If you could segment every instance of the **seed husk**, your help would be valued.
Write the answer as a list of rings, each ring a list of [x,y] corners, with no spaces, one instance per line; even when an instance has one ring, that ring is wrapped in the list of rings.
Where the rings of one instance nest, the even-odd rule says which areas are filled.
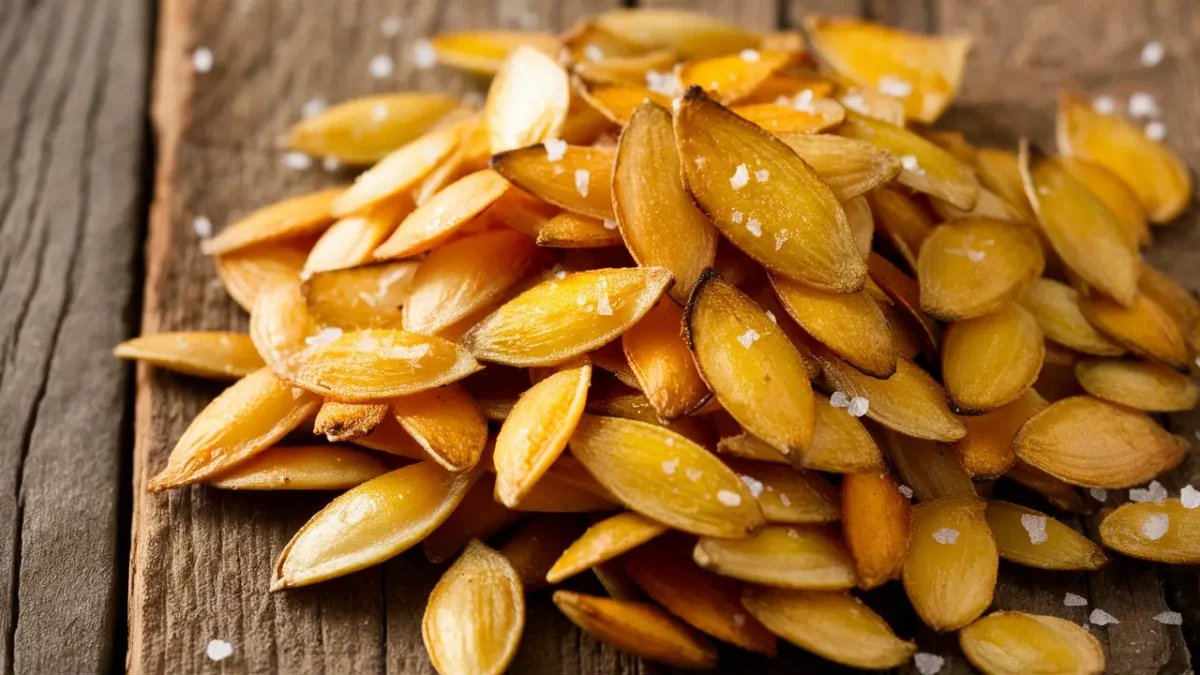
[[[363,212],[339,219],[324,232],[313,246],[304,264],[303,273],[305,277],[318,272],[354,268],[371,261],[376,248],[391,235],[396,227],[415,207],[410,197],[404,193],[376,204]]]
[[[1107,359],[1084,359],[1075,364],[1075,374],[1084,390],[1096,397],[1133,408],[1151,412],[1167,412],[1186,411],[1195,408],[1200,394],[1200,388],[1185,375],[1156,363],[1127,360]]]
[[[1126,350],[1098,332],[1085,317],[1081,308],[1081,296],[1074,288],[1055,280],[1039,277],[1032,282],[1019,298],[1019,303],[1034,316],[1045,337],[1075,351],[1103,356],[1119,356]]]
[[[289,148],[320,157],[332,156],[346,164],[371,164],[380,160],[390,152],[413,140],[430,129],[460,104],[455,97],[442,94],[419,92],[401,92],[355,98],[324,110],[321,114],[301,120],[290,129],[287,144]]]
[[[1180,327],[1169,313],[1148,295],[1138,293],[1127,307],[1105,297],[1094,294],[1081,302],[1081,309],[1085,317],[1098,331],[1135,354],[1146,358],[1155,360],[1182,372],[1187,372],[1189,365],[1189,350]]]
[[[364,210],[387,199],[416,187],[439,166],[454,153],[459,146],[464,126],[461,122],[434,129],[413,141],[392,152],[359,176],[353,185],[336,197],[329,208],[333,216],[344,217]]]
[[[750,537],[738,539],[725,539],[701,536],[692,555],[697,564],[716,573],[749,582],[784,588],[812,590],[835,590],[852,588],[858,583],[854,563],[837,530],[821,525],[769,525]]]
[[[311,340],[320,334],[320,323],[307,309],[307,303],[297,281],[279,282],[261,290],[256,298],[251,314],[249,330],[251,338],[259,354],[270,369],[279,377],[290,380],[296,370],[292,358],[308,349]]]
[[[926,624],[938,631],[956,630],[969,624],[981,615],[991,603],[996,583],[999,559],[995,540],[985,518],[986,502],[973,496],[956,496],[937,499],[914,507],[911,547],[903,568],[902,580],[907,595],[917,613]]]
[[[686,59],[706,58],[756,47],[759,43],[760,35],[746,30],[735,24],[696,12],[677,9],[656,8],[652,9],[626,10],[613,10],[603,13],[596,18],[598,24],[609,31],[646,47],[669,48],[673,49]]]
[[[657,607],[644,603],[592,596],[559,589],[553,596],[554,603],[572,622],[606,644],[648,660],[686,669],[706,669],[716,667],[717,651],[707,640],[681,622]]]
[[[818,473],[765,463],[750,461],[727,460],[727,464],[757,493],[756,499],[767,521],[771,523],[800,524],[827,523],[837,521],[841,516],[838,491]]]
[[[613,169],[616,152],[610,148],[573,146],[568,145],[559,160],[551,160],[544,144],[538,144],[495,154],[491,161],[491,168],[521,189],[538,198],[572,212],[604,220],[616,220],[612,197]]]
[[[865,590],[877,587],[892,579],[898,579],[909,549],[911,525],[911,507],[908,499],[900,493],[896,481],[887,473],[865,472],[844,475],[841,490],[841,505],[844,540],[854,560],[860,587]]]
[[[876,147],[864,141],[828,134],[809,134],[779,133],[779,138],[813,169],[822,181],[826,183],[841,203],[868,193],[892,180],[900,173],[901,167],[899,159],[887,151]]]
[[[670,421],[694,412],[710,400],[711,393],[701,377],[687,344],[680,334],[683,326],[683,311],[673,302],[664,298],[638,322],[622,335],[621,344],[629,366],[642,390],[660,418]]]
[[[207,483],[215,488],[235,490],[342,490],[349,489],[389,471],[388,467],[370,454],[347,446],[329,445],[282,447],[270,448],[209,479]]]
[[[1193,565],[1200,564],[1200,510],[1185,507],[1180,499],[1172,498],[1159,503],[1155,502],[1127,503],[1105,516],[1100,525],[1099,532],[1102,545],[1131,557],[1171,564]]]
[[[217,273],[226,291],[242,309],[248,312],[252,310],[258,294],[265,288],[282,283],[298,283],[309,249],[301,242],[284,242],[273,242],[249,247],[230,253],[217,256],[215,261]]]
[[[971,415],[994,410],[1015,400],[1036,381],[1045,357],[1045,342],[1037,323],[1031,314],[1016,304],[1009,304],[995,313],[954,322],[945,332],[942,349],[942,372],[948,397],[956,413]]]
[[[556,583],[623,554],[665,533],[670,528],[635,512],[623,512],[595,523],[566,549],[546,574],[546,581]]]
[[[970,662],[988,675],[1022,675],[1033,672],[1051,672],[1075,675],[1098,675],[1105,671],[1104,652],[1098,640],[1087,630],[1072,622],[1057,617],[1036,615],[1013,611],[999,611],[991,614],[962,629],[959,635],[960,646]]]
[[[349,441],[369,434],[382,423],[385,417],[390,411],[390,406],[386,403],[346,403],[330,400],[323,402],[315,420],[313,433],[323,435],[331,442]]]
[[[518,47],[525,46],[550,54],[557,53],[559,40],[550,34],[525,31],[500,31],[488,30],[445,33],[438,34],[430,40],[439,63],[485,76],[495,75],[500,69],[505,58]]]
[[[1001,558],[1019,564],[1042,569],[1061,570],[1096,570],[1106,565],[1108,561],[1101,548],[1070,527],[1040,512],[1020,505],[998,500],[988,500],[986,516],[989,527],[994,537]],[[1032,519],[1040,525],[1025,524]]]
[[[875,300],[865,291],[854,293],[830,293],[812,288],[783,276],[771,275],[771,281],[777,297],[790,316],[811,336],[822,343],[846,362],[870,376],[883,379],[890,377],[896,370],[896,351],[892,341],[890,328]]]
[[[1029,387],[1016,400],[990,412],[980,415],[959,417],[968,430],[966,436],[954,443],[954,449],[963,468],[972,479],[995,479],[1008,472],[1017,461],[1011,444],[1020,427],[1030,418],[1050,404],[1035,390]]]
[[[976,494],[974,485],[953,451],[944,444],[911,437],[889,430],[883,432],[890,457],[902,481],[911,488],[916,499],[922,502],[944,497]]]
[[[487,422],[477,405],[457,383],[451,384],[392,399],[390,403],[392,412],[402,428],[412,436],[432,458],[448,470],[457,472],[471,470],[482,456],[488,437]]]
[[[121,358],[143,361],[154,366],[197,377],[222,380],[235,380],[250,374],[265,365],[249,335],[225,332],[168,332],[134,338],[123,342],[114,349],[114,355]]]

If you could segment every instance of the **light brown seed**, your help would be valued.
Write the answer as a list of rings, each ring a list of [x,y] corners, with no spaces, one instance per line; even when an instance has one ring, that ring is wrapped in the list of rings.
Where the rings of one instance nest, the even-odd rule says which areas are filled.
[[[925,502],[942,497],[966,495],[976,495],[975,489],[969,475],[965,472],[953,451],[945,444],[914,438],[886,429],[884,435],[890,457],[902,481],[911,488],[917,500]]]
[[[1147,213],[1138,196],[1125,181],[1102,165],[1077,157],[1065,157],[1062,164],[1072,176],[1091,190],[1093,194],[1105,204],[1121,224],[1123,232],[1134,246],[1144,246],[1153,243]]]
[[[1096,397],[1133,408],[1153,412],[1187,411],[1195,408],[1200,394],[1200,388],[1185,375],[1156,363],[1110,359],[1084,359],[1075,364],[1075,374],[1084,390]]]
[[[279,283],[298,283],[308,252],[308,243],[302,240],[297,242],[274,242],[250,247],[216,257],[216,270],[226,291],[234,301],[246,311],[251,312],[260,290]]]
[[[457,383],[394,398],[390,402],[392,413],[405,431],[411,435],[434,460],[450,471],[459,472],[472,469],[482,456],[488,436],[487,421],[475,403]]]
[[[520,525],[510,538],[498,549],[514,567],[526,593],[537,590],[547,585],[546,574],[570,544],[581,535],[584,529],[584,523],[580,516],[573,514],[540,514],[532,517]]]
[[[201,249],[205,254],[214,255],[228,254],[257,244],[307,236],[321,232],[334,221],[331,206],[343,191],[340,187],[289,198],[261,208],[225,228],[217,236],[201,241]]]
[[[485,111],[485,118],[490,137],[491,152],[495,154],[541,142],[558,136],[565,123],[570,104],[570,86],[566,72],[552,57],[532,47],[518,46],[506,56],[489,89]]]
[[[1101,333],[1135,354],[1161,362],[1184,373],[1189,367],[1189,350],[1180,326],[1169,313],[1148,295],[1138,293],[1128,306],[1123,306],[1105,297],[1094,294],[1082,301],[1081,308],[1085,317]]]
[[[824,525],[769,525],[750,537],[739,539],[722,539],[714,537],[700,537],[692,555],[697,564],[716,573],[749,582],[784,588],[811,590],[835,590],[852,588],[858,583],[854,563],[837,530]]]
[[[319,324],[350,330],[370,328],[400,328],[402,323],[401,306],[407,302],[417,267],[414,261],[397,261],[315,273],[300,285],[308,311]]]
[[[779,138],[802,158],[830,188],[838,200],[843,202],[868,193],[894,179],[901,172],[901,164],[897,157],[864,141],[828,134],[806,134],[780,133]]]
[[[644,603],[597,597],[558,589],[553,596],[554,603],[572,622],[604,643],[647,660],[687,669],[703,669],[716,667],[717,652],[709,642],[684,624],[657,607]]]
[[[371,164],[380,160],[390,152],[410,142],[430,129],[460,104],[456,98],[444,94],[420,92],[400,92],[355,98],[329,108],[318,115],[304,119],[292,126],[287,139],[287,147],[318,157],[332,156],[347,164]]]
[[[758,46],[761,36],[732,23],[697,12],[670,8],[641,8],[637,10],[610,10],[599,15],[596,19],[599,25],[611,32],[631,41],[650,47],[670,47],[686,59],[704,58],[737,52]]]
[[[642,390],[660,418],[670,421],[698,410],[712,397],[711,393],[701,377],[691,353],[681,334],[683,326],[683,311],[671,301],[664,299],[622,335],[621,344],[630,368]]]
[[[942,374],[949,400],[955,412],[962,414],[978,414],[994,410],[1015,400],[1036,381],[1045,357],[1045,342],[1036,321],[1031,314],[1016,304],[1009,304],[994,313],[955,322],[945,331],[942,349]]]
[[[686,61],[677,71],[678,78],[685,89],[696,86],[706,90],[706,94],[725,105],[739,101],[752,93],[767,80],[794,61],[794,54],[787,52],[759,51],[759,58],[751,60],[741,58],[740,53],[713,57],[708,59]]]
[[[554,584],[621,555],[665,533],[668,527],[635,512],[625,512],[607,518],[594,524],[566,549],[546,574],[546,580]]]
[[[918,255],[923,243],[933,230],[936,224],[932,213],[907,193],[893,186],[885,185],[871,191],[867,197],[881,232],[906,261],[911,269],[917,269]]]
[[[303,272],[304,277],[318,272],[349,268],[364,264],[372,260],[374,250],[389,237],[396,227],[415,207],[409,195],[401,194],[374,205],[363,212],[342,218],[331,225],[316,242],[305,261]]]
[[[256,298],[251,314],[249,330],[251,338],[259,354],[267,365],[277,376],[291,381],[296,367],[291,359],[307,349],[312,341],[319,335],[321,328],[319,322],[307,309],[306,301],[298,283],[294,281],[277,283],[261,290]]]
[[[615,228],[611,229],[600,219],[568,212],[561,212],[553,217],[538,231],[536,240],[538,246],[553,248],[600,248],[623,245],[621,234]]]
[[[221,380],[238,379],[249,374],[265,365],[250,337],[244,334],[223,332],[175,332],[142,336],[125,341],[114,349],[114,355],[120,358],[139,360],[155,366],[194,376]]]
[[[851,473],[843,477],[841,489],[841,504],[844,540],[854,560],[860,587],[865,590],[877,587],[892,579],[898,579],[909,549],[911,525],[911,507],[909,501],[899,491],[898,485],[889,474],[876,472]]]
[[[953,444],[954,450],[965,472],[973,479],[995,479],[1009,471],[1017,460],[1011,443],[1019,429],[1029,418],[1050,404],[1035,390],[1029,387],[1016,400],[997,409],[982,415],[959,417],[968,430],[966,436]]]
[[[325,436],[331,442],[347,441],[368,435],[381,424],[390,411],[390,406],[386,403],[348,403],[329,400],[323,402],[315,420],[313,433]]]
[[[1099,534],[1103,545],[1131,557],[1170,564],[1189,565],[1200,564],[1200,509],[1185,507],[1180,499],[1171,498],[1160,503],[1154,502],[1127,503],[1105,516],[1100,525]]]
[[[919,284],[880,255],[873,253],[868,260],[871,278],[893,303],[895,308],[905,316],[921,338],[926,356],[932,357],[937,355],[940,336],[940,328],[921,308]]]
[[[459,145],[464,127],[464,123],[456,123],[435,129],[390,153],[376,164],[358,176],[354,184],[335,199],[331,206],[332,216],[344,217],[361,211],[387,199],[416,187],[431,173],[455,152]]]
[[[907,595],[917,613],[926,624],[938,631],[956,630],[969,624],[981,615],[991,603],[996,583],[999,559],[996,543],[985,519],[985,502],[973,496],[942,497],[913,508],[913,526],[910,550],[902,572],[902,580]]]
[[[660,418],[646,397],[640,394],[619,394],[597,397],[589,401],[585,409],[587,413],[634,420],[665,427],[706,448],[713,446],[716,440],[711,422],[707,419],[695,416],[682,417],[670,422],[666,422]]]
[[[860,420],[848,414],[846,408],[834,408],[827,396],[817,393],[815,397],[816,417],[812,447],[794,454],[793,465],[813,470],[840,473],[854,473],[866,471],[880,471],[884,469],[884,459],[881,450]]]
[[[1045,337],[1076,351],[1104,356],[1119,356],[1125,352],[1124,348],[1108,339],[1091,325],[1082,313],[1080,292],[1063,283],[1050,279],[1038,278],[1023,292],[1019,299],[1020,304],[1034,316]]]
[[[1183,332],[1185,340],[1193,352],[1200,351],[1200,302],[1172,278],[1143,262],[1139,276],[1139,291],[1150,298],[1173,317]]]
[[[841,123],[844,118],[844,107],[833,99],[815,98],[809,102],[810,110],[802,111],[790,106],[772,102],[762,103],[741,103],[730,108],[731,111],[774,134],[814,134],[831,128]],[[745,100],[743,95],[738,101]]]
[[[615,150],[608,148],[574,146],[568,145],[559,157],[552,159],[551,153],[543,143],[519,148],[497,154],[491,160],[491,167],[510,182],[533,196],[572,212],[604,220],[615,220],[612,191]]]
[[[370,454],[346,446],[328,445],[281,447],[270,448],[209,479],[208,484],[216,488],[235,490],[342,490],[349,489],[389,471],[388,467]]]
[[[444,188],[406,217],[388,239],[375,249],[373,255],[376,260],[386,260],[403,258],[430,250],[447,241],[502,197],[510,187],[509,183],[495,171],[485,169],[463,177]]]
[[[831,293],[818,290],[779,275],[771,275],[771,283],[781,304],[792,318],[810,335],[852,366],[873,377],[887,379],[896,370],[896,351],[892,341],[890,327],[874,299],[865,290],[854,293]]]
[[[962,650],[972,664],[988,675],[1022,675],[1033,672],[1051,672],[1075,675],[1098,675],[1105,672],[1104,652],[1098,640],[1086,628],[1057,617],[1036,615],[1013,611],[998,611],[978,620],[960,631],[959,640]]]
[[[998,500],[988,500],[986,516],[989,527],[995,538],[1000,557],[1005,560],[1036,568],[1056,570],[1092,570],[1099,569],[1107,564],[1107,558],[1099,547],[1084,536],[1066,525],[1040,512],[1020,505]]]
[[[525,46],[550,54],[556,54],[560,46],[558,39],[550,34],[531,31],[506,31],[486,30],[444,33],[434,36],[430,41],[439,63],[485,76],[493,76],[499,71],[506,57],[518,47]]]

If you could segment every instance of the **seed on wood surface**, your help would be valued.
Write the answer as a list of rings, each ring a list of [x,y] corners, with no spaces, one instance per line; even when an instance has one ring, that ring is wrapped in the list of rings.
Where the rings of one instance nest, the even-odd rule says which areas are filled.
[[[911,524],[911,508],[907,497],[903,495],[894,479],[886,473],[866,472],[844,475],[841,489],[841,506],[844,538],[855,563],[859,579],[859,587],[865,590],[877,587],[892,579],[899,578],[909,548]]]
[[[647,72],[671,72],[679,57],[672,49],[659,49],[653,51],[625,56],[609,56],[605,51],[603,60],[577,60],[571,72],[581,80],[591,84],[619,84],[640,86],[646,83]],[[588,45],[589,49],[596,45]]]
[[[1075,374],[1084,390],[1096,397],[1137,409],[1153,412],[1187,411],[1195,408],[1200,391],[1188,376],[1156,363],[1110,359],[1084,359],[1075,364]]]
[[[242,309],[248,312],[252,311],[257,296],[263,289],[281,283],[294,283],[298,281],[309,251],[299,242],[272,242],[240,249],[235,252],[216,256],[216,267],[217,273],[226,291]]]
[[[1107,559],[1099,546],[1066,525],[1034,510],[1020,505],[998,500],[988,500],[986,517],[1001,558],[1016,563],[1036,568],[1060,570],[1096,570],[1107,564]]]
[[[320,233],[334,221],[333,205],[343,193],[343,189],[335,188],[293,197],[259,209],[223,229],[217,236],[205,239],[201,243],[201,250],[208,255],[222,255],[241,250],[253,245]]]
[[[1053,672],[1077,675],[1098,675],[1105,671],[1104,652],[1098,640],[1087,630],[1072,622],[1057,617],[1037,615],[1014,611],[999,611],[991,614],[962,629],[959,634],[959,643],[968,660],[987,675],[1023,675],[1033,672]]]
[[[991,603],[996,583],[999,559],[996,543],[985,518],[986,502],[973,496],[956,496],[937,499],[914,507],[911,546],[901,574],[904,588],[917,613],[926,624],[938,631],[956,630],[969,624],[981,615]]]
[[[1045,342],[1037,323],[1031,314],[1016,304],[1009,304],[994,313],[954,322],[945,331],[942,348],[942,375],[950,402],[956,413],[970,415],[992,411],[1015,400],[1033,385],[1041,371],[1045,355]]]
[[[317,114],[297,122],[289,131],[287,142],[289,148],[315,156],[326,157],[332,156],[347,164],[371,164],[380,160],[391,152],[430,130],[435,124],[459,105],[459,101],[454,97],[441,94],[418,92],[402,92],[356,98],[326,109]]]
[[[750,537],[738,539],[724,539],[713,537],[701,537],[694,548],[693,558],[702,567],[717,573],[750,582],[776,587],[813,590],[849,589],[858,583],[854,562],[836,530],[822,525],[769,525]]]
[[[1167,499],[1161,503],[1149,502],[1125,504],[1105,516],[1100,525],[1100,538],[1104,546],[1132,557],[1164,563],[1189,565],[1200,564],[1200,509],[1187,506],[1178,499]]]
[[[220,489],[243,490],[345,490],[356,486],[387,472],[389,468],[370,454],[347,446],[329,445],[270,448],[209,479],[208,484]]]
[[[1181,327],[1167,311],[1148,295],[1139,293],[1128,306],[1123,306],[1105,297],[1094,295],[1081,301],[1081,309],[1088,321],[1106,336],[1137,355],[1163,363],[1182,372],[1186,372],[1189,366],[1189,352]]]
[[[473,73],[488,76],[495,75],[500,69],[505,58],[518,47],[526,46],[550,54],[556,53],[560,43],[554,36],[543,33],[523,31],[493,31],[487,30],[437,34],[427,44],[437,62]]]
[[[120,358],[139,360],[155,366],[194,376],[222,380],[239,379],[263,367],[264,363],[249,335],[225,332],[169,332],[138,337],[123,342],[114,349],[114,355]]]
[[[686,669],[702,669],[716,667],[717,650],[705,639],[684,624],[656,606],[643,603],[592,596],[559,589],[553,596],[554,603],[572,622],[606,644],[648,660]]]

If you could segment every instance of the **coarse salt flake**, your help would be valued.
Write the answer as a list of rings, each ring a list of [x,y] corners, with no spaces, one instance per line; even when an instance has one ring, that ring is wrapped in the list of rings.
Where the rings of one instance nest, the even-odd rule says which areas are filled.
[[[305,338],[305,344],[309,346],[324,345],[328,344],[337,339],[343,335],[343,329],[336,327],[328,327],[323,329],[315,335]]]
[[[847,406],[847,413],[853,417],[862,417],[869,411],[869,400],[863,397],[856,396],[852,398]]]
[[[1161,116],[1161,111],[1154,97],[1148,93],[1142,92],[1136,92],[1130,99],[1128,105],[1128,112],[1131,117],[1138,118],[1154,118]]]
[[[752,234],[757,237],[761,237],[762,233],[761,222],[755,218],[750,218],[747,222],[745,228]]]
[[[384,18],[380,25],[380,29],[381,33],[384,37],[393,38],[399,35],[402,27],[402,23],[399,17],[393,16]]]
[[[193,51],[192,56],[192,61],[193,69],[199,73],[207,73],[211,71],[213,66],[214,60],[213,54],[211,50],[205,47],[200,47]]]
[[[914,495],[913,489],[905,485],[899,485],[898,490],[905,498],[912,499]]]
[[[1089,617],[1090,624],[1091,623],[1098,626],[1102,626],[1112,624],[1120,624],[1119,620],[1110,614],[1101,609],[1096,608],[1092,611]]]
[[[1113,114],[1116,110],[1116,100],[1111,96],[1103,95],[1095,98],[1092,102],[1092,107],[1095,112],[1107,115]]]
[[[315,97],[302,104],[301,113],[303,117],[308,118],[316,116],[322,113],[327,108],[327,103],[325,99],[320,97]]]
[[[583,49],[585,58],[589,61],[595,62],[604,61],[605,56],[602,50],[596,44],[589,44]]]
[[[783,244],[788,240],[789,232],[787,229],[783,229],[775,233],[774,237],[775,241],[775,250],[778,251],[782,248]]]
[[[935,675],[940,672],[945,662],[944,658],[935,654],[922,652],[919,652],[914,655],[913,660],[914,664],[921,675]]]
[[[851,92],[844,95],[841,99],[842,105],[862,114],[869,114],[870,112],[864,97],[859,93]]]
[[[777,318],[772,311],[768,310],[766,310],[766,314],[769,319],[773,323],[777,324],[778,323]]]
[[[924,169],[920,167],[919,161],[916,156],[911,154],[901,156],[901,163],[904,170],[920,175],[925,173]]]
[[[676,97],[681,91],[682,87],[680,81],[674,72],[661,72],[648,70],[645,77],[647,88],[651,91],[667,97]]]
[[[1151,514],[1146,517],[1142,523],[1141,528],[1142,533],[1150,540],[1156,541],[1165,536],[1169,529],[1170,525],[1170,520],[1168,514]]]
[[[838,391],[834,391],[830,397],[830,403],[832,407],[839,408],[843,408],[848,407],[850,400],[848,396],[844,392]]]
[[[371,58],[368,64],[368,70],[371,76],[376,79],[381,79],[389,77],[394,73],[394,63],[392,58],[385,54],[379,54]]]
[[[1153,620],[1165,625],[1173,625],[1175,626],[1182,625],[1183,619],[1181,613],[1173,611],[1164,611],[1154,616]]]
[[[753,328],[748,328],[744,333],[738,336],[737,340],[743,347],[748,349],[752,344],[760,338],[760,336]]]
[[[1158,65],[1163,59],[1165,52],[1164,48],[1161,42],[1157,41],[1151,41],[1144,46],[1140,54],[1140,60],[1143,66],[1148,67],[1152,67]]]
[[[668,437],[665,442],[667,446],[674,446],[675,442],[674,438]]]
[[[764,484],[751,476],[745,475],[740,475],[741,480],[746,484],[755,498],[758,498],[764,490]]]
[[[751,63],[758,62],[761,60],[761,55],[757,50],[751,49],[745,49],[740,52],[739,56],[743,61]]]
[[[985,259],[986,255],[986,251],[980,251],[968,249],[966,253],[967,258],[972,262],[979,262]]]
[[[742,212],[738,210],[734,210],[731,216],[731,220],[736,224],[742,224],[744,216]]]
[[[422,39],[415,42],[413,48],[413,55],[414,65],[420,69],[428,69],[433,67],[437,61],[437,54],[432,44],[427,39]]]
[[[661,465],[663,472],[669,475],[674,474],[677,469],[680,462],[678,458],[671,460],[664,460]]]
[[[812,90],[805,89],[795,95],[791,102],[791,107],[795,110],[800,112],[813,113],[817,112],[813,103],[814,97]]]
[[[685,474],[688,479],[693,482],[699,481],[703,476],[703,471],[699,469],[691,468],[685,469]]]
[[[1200,507],[1200,492],[1190,485],[1186,485],[1181,489],[1180,496],[1181,505],[1186,509],[1194,509]]]
[[[1087,599],[1077,594],[1066,592],[1063,603],[1066,607],[1075,607],[1086,606],[1088,603]]]
[[[1160,121],[1152,121],[1146,125],[1144,132],[1146,136],[1152,140],[1159,141],[1163,140],[1166,137],[1167,131],[1166,125]]]
[[[213,661],[221,661],[231,656],[234,652],[233,645],[229,642],[217,639],[213,639],[209,641],[206,650],[206,654],[209,659]]]
[[[1021,524],[1028,534],[1031,543],[1038,545],[1048,542],[1048,537],[1046,529],[1047,525],[1047,520],[1045,516],[1030,514],[1021,514]]]
[[[763,169],[757,171],[754,173],[755,177],[758,182],[766,182],[769,178],[770,174],[768,169]]]
[[[913,92],[913,86],[910,82],[894,76],[886,75],[879,79],[878,84],[878,88],[880,92],[886,95],[898,98],[906,98]]]
[[[590,178],[590,171],[583,169],[577,169],[574,173],[574,180],[576,189],[580,196],[587,198],[589,192]]]
[[[749,173],[745,164],[739,164],[736,168],[734,175],[730,179],[730,185],[735,190],[739,190],[749,182]]]
[[[741,497],[738,493],[724,489],[717,490],[716,496],[717,500],[724,505],[730,507],[738,507],[741,503]]]
[[[1106,501],[1108,496],[1107,490],[1103,488],[1089,488],[1089,494],[1096,500],[1102,502]]]
[[[1160,503],[1164,501],[1168,498],[1169,494],[1165,488],[1157,481],[1151,481],[1147,488],[1143,489],[1139,488],[1129,489],[1129,496],[1130,501],[1141,503],[1154,501],[1153,502]]]
[[[282,157],[282,163],[286,168],[299,171],[310,169],[312,162],[311,157],[303,152],[293,151],[285,153]]]
[[[948,545],[955,544],[960,534],[958,530],[943,527],[934,532],[932,536],[934,540],[941,544]]]
[[[548,139],[543,144],[547,154],[547,159],[551,162],[557,162],[563,159],[568,146],[564,140],[558,139]]]
[[[195,217],[192,223],[193,232],[200,238],[210,238],[213,234],[213,223],[208,217],[201,215]]]
[[[613,310],[607,295],[601,295],[597,301],[596,311],[598,315],[607,316],[613,315]]]
[[[608,230],[618,230],[618,225],[617,221],[609,219],[604,219],[603,224],[604,228]]]

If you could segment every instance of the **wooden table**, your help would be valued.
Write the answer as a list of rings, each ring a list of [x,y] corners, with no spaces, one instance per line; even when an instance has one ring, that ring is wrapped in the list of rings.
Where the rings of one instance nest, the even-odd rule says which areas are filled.
[[[143,489],[189,421],[219,389],[213,385],[144,368],[134,369],[108,356],[114,343],[142,331],[246,328],[247,316],[226,297],[191,228],[197,215],[221,223],[278,198],[348,177],[283,168],[276,141],[313,97],[335,102],[357,95],[401,89],[479,90],[478,84],[443,70],[417,70],[410,41],[441,31],[490,27],[562,29],[583,15],[622,5],[688,5],[760,29],[798,26],[808,11],[862,16],[915,30],[968,32],[977,41],[963,94],[945,124],[968,130],[974,141],[1011,146],[1022,132],[1050,145],[1055,92],[1063,85],[1124,100],[1139,90],[1155,95],[1173,145],[1194,168],[1200,159],[1200,6],[1193,0],[703,0],[684,2],[597,0],[162,0],[5,0],[0,5],[0,435],[0,667],[22,673],[138,672],[431,673],[417,627],[427,593],[441,569],[427,564],[419,551],[339,581],[286,593],[267,593],[272,560],[296,530],[328,495],[230,494],[198,487],[152,496]],[[1190,673],[1192,652],[1200,647],[1200,600],[1195,569],[1161,567],[1116,557],[1109,569],[1085,576],[1005,568],[995,604],[1083,620],[1092,606],[1114,613],[1122,623],[1093,630],[1105,646],[1112,674]],[[597,674],[659,671],[575,631],[541,592],[531,597],[525,640],[512,672]],[[1200,289],[1200,232],[1195,205],[1180,223],[1159,230],[1149,258],[1195,291]],[[798,650],[787,648],[771,663],[731,650],[722,656],[725,672],[844,672]],[[946,673],[971,672],[953,638],[916,630],[920,648],[947,656]],[[1138,52],[1150,40],[1162,41],[1168,57],[1153,70],[1140,66]],[[230,641],[236,653],[219,664],[206,659],[205,646],[213,637]],[[373,79],[367,64],[378,53],[396,59],[392,76]],[[1195,413],[1170,418],[1172,430],[1193,439],[1200,419]],[[1196,477],[1195,455],[1167,481],[1173,490]],[[1183,628],[1162,626],[1150,618],[1169,608],[1185,613]],[[211,72],[194,72],[191,54],[201,47],[213,52]],[[1090,608],[1063,607],[1067,590],[1090,598]],[[387,17],[400,18],[399,35],[385,35],[380,26]],[[914,621],[900,616],[900,632],[912,634]]]

